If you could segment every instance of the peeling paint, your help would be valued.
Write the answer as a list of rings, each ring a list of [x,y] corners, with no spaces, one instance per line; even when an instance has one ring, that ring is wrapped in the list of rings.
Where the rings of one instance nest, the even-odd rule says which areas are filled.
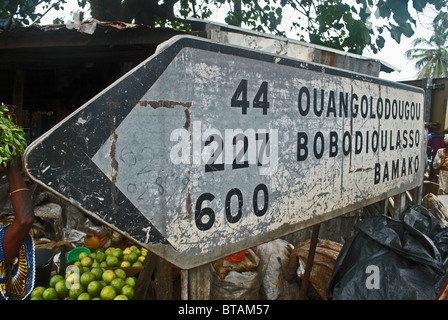
[[[140,100],[139,102],[138,100],[138,105],[146,107],[148,105],[155,109],[162,107],[167,108],[173,108],[177,106],[182,106],[187,108],[191,108],[192,102],[181,102],[166,100],[148,101],[144,100]]]
[[[145,242],[145,243],[149,243],[149,239],[150,233],[152,229],[152,227],[150,226],[147,227],[142,229],[142,231],[146,233]]]
[[[190,126],[191,118],[191,116],[189,108],[186,108],[185,111],[185,116],[186,120],[184,125],[184,129],[189,130]]]

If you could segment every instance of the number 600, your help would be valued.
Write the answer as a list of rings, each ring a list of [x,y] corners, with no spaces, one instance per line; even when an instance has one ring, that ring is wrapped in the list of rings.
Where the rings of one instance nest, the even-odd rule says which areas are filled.
[[[213,226],[215,219],[215,212],[209,207],[202,208],[203,201],[207,201],[212,202],[216,197],[210,193],[204,193],[198,197],[195,209],[195,223],[198,229],[202,231],[208,230]],[[225,201],[225,212],[226,218],[229,223],[236,223],[242,218],[243,196],[241,190],[237,188],[233,188],[227,193]],[[263,216],[266,212],[268,208],[268,190],[265,184],[260,184],[255,187],[252,200],[253,206],[254,214],[259,217]],[[230,204],[232,196],[236,196],[238,200],[238,210],[235,216],[232,214]],[[259,192],[263,192],[264,203],[261,209],[259,208],[258,199]]]

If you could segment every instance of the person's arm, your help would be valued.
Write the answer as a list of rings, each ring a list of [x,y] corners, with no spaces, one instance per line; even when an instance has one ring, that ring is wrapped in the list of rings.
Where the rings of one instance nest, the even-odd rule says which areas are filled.
[[[9,185],[9,190],[11,202],[14,212],[15,218],[12,224],[5,229],[3,241],[4,263],[9,264],[17,254],[24,240],[29,233],[31,227],[34,221],[34,213],[31,195],[20,172],[15,165],[8,165],[6,168],[6,172]]]

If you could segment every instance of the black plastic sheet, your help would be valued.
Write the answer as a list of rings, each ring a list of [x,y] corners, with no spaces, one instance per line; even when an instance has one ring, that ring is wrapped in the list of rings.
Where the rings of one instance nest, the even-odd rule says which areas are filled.
[[[377,216],[364,219],[355,226],[356,234],[346,241],[339,255],[330,280],[327,286],[327,299],[342,300],[354,299],[359,300],[373,299],[378,300],[394,300],[415,299],[434,300],[447,278],[445,263],[448,253],[448,229],[444,226],[424,207],[417,205],[411,207],[403,213],[401,220],[397,220],[386,216]]]
[[[0,33],[4,31],[10,30],[9,29],[12,23],[12,17],[14,16],[9,16],[5,18],[0,18]]]

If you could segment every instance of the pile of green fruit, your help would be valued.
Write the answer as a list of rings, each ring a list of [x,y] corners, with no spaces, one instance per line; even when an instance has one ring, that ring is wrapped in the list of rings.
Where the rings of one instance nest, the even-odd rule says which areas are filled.
[[[125,270],[127,268],[122,266],[124,261],[129,262],[123,265],[137,267],[142,265],[147,253],[146,249],[132,246],[123,250],[119,248],[112,248],[104,249],[100,248],[89,254],[85,252],[80,253],[78,257],[79,260],[68,266],[64,275],[57,274],[52,276],[47,287],[39,286],[33,289],[30,295],[31,300],[129,300],[133,299],[135,292],[135,286],[138,279],[134,276],[128,276]]]
[[[102,248],[97,249],[93,252],[89,254],[85,252],[80,253],[78,257],[79,261],[75,262],[75,265],[86,267],[119,267],[123,268],[132,267],[142,267],[146,258],[148,251],[143,248],[139,248],[133,245],[124,249],[118,248],[110,247],[106,249]]]

